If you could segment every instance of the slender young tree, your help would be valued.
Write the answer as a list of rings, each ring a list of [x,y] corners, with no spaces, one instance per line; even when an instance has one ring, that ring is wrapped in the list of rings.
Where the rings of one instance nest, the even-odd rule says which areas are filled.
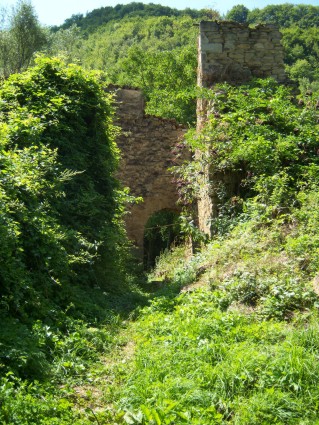
[[[0,77],[6,78],[13,73],[18,73],[26,69],[30,64],[35,52],[39,51],[46,44],[46,32],[40,25],[36,14],[32,5],[29,1],[19,0],[16,6],[12,9],[11,13],[4,10],[2,13],[0,32]]]

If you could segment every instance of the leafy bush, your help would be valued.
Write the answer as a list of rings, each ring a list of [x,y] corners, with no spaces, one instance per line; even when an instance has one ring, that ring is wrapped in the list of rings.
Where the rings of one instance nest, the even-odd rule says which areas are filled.
[[[12,423],[32,423],[29,415],[23,422],[21,414],[24,408],[36,411],[36,398],[32,388],[42,388],[45,394],[47,383],[50,403],[58,399],[48,382],[59,385],[69,377],[80,380],[91,362],[112,343],[113,338],[101,324],[112,324],[116,330],[119,314],[127,314],[142,296],[133,290],[134,282],[127,241],[122,223],[122,216],[126,196],[113,176],[117,164],[118,152],[114,140],[117,130],[112,123],[112,98],[102,90],[103,77],[93,72],[87,72],[75,65],[66,65],[60,60],[40,57],[35,67],[20,75],[13,75],[0,85],[0,264],[0,315],[2,326],[0,338],[0,369],[2,376],[12,372],[17,379],[9,392],[17,395],[18,420],[6,413],[3,420]],[[34,423],[64,423],[61,418],[46,422],[35,413]],[[39,402],[38,408],[46,410],[45,403]],[[23,393],[28,401],[21,403]],[[8,412],[13,401],[8,400]],[[35,384],[37,378],[42,384]]]
[[[181,168],[180,175],[194,195],[198,197],[202,186],[203,162],[208,165],[210,186],[209,190],[215,210],[212,219],[212,228],[220,235],[236,223],[236,218],[244,211],[246,215],[241,215],[241,221],[255,214],[267,221],[279,216],[283,218],[298,201],[295,195],[307,182],[319,165],[317,151],[319,147],[318,143],[317,98],[309,95],[304,99],[296,99],[289,88],[279,85],[273,79],[259,80],[237,87],[226,84],[217,85],[213,90],[204,91],[201,95],[208,99],[210,113],[208,121],[201,133],[187,139],[187,143],[192,151],[197,151],[197,165],[192,162]],[[203,155],[198,155],[199,150]]]
[[[2,118],[1,135],[1,232],[3,241],[1,249],[2,262],[1,275],[4,300],[15,313],[43,309],[40,293],[47,299],[59,292],[59,286],[75,281],[91,285],[108,286],[107,279],[103,269],[111,275],[116,266],[118,276],[120,264],[118,253],[121,239],[125,240],[120,217],[124,195],[120,192],[118,184],[113,175],[117,162],[117,149],[114,143],[115,130],[112,124],[111,97],[104,93],[95,73],[88,73],[74,65],[65,66],[61,60],[40,58],[36,66],[23,74],[13,76],[2,84],[0,92],[0,114]],[[108,256],[112,250],[112,260]]]

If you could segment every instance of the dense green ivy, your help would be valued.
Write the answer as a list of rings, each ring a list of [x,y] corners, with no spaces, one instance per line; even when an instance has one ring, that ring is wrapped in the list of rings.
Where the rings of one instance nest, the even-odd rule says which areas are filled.
[[[116,167],[118,154],[114,139],[116,131],[112,124],[112,98],[103,91],[97,74],[83,71],[80,67],[73,65],[66,66],[61,60],[40,58],[35,67],[20,75],[14,75],[1,85],[0,96],[1,137],[0,142],[0,229],[1,239],[0,256],[1,268],[0,273],[2,304],[14,315],[32,314],[41,317],[46,311],[46,302],[52,301],[65,285],[73,283],[108,287],[112,278],[112,270],[118,266],[121,239],[125,240],[120,218],[123,197],[113,173]],[[114,270],[113,275],[119,276],[119,270]]]
[[[318,132],[317,113],[311,98],[305,106],[301,100],[299,105],[291,95],[289,88],[278,84],[272,80],[258,80],[238,88],[224,84],[216,88],[211,105],[212,113],[202,137],[211,141],[212,157],[212,165],[215,172],[229,170],[243,171],[250,180],[260,175],[272,175],[285,169],[295,178],[297,178],[300,166],[318,162]]]
[[[192,150],[203,151],[200,161],[192,162],[180,168],[180,178],[185,181],[180,193],[186,198],[190,192],[193,197],[200,191],[203,171],[203,161],[207,163],[210,175],[210,190],[216,209],[216,214],[220,220],[235,216],[245,208],[257,208],[257,214],[269,217],[287,212],[289,208],[298,202],[296,196],[299,190],[303,190],[316,184],[319,170],[318,107],[318,99],[310,94],[304,98],[297,98],[293,96],[290,89],[277,83],[273,79],[257,80],[239,87],[223,84],[216,86],[213,91],[203,93],[209,103],[210,115],[207,123],[200,135],[190,135],[187,142]]]

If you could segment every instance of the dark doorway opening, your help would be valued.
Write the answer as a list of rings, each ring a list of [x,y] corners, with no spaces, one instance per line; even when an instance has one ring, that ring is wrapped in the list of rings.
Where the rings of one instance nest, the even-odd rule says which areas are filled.
[[[169,249],[173,245],[179,244],[181,241],[181,231],[178,211],[163,209],[152,214],[149,218],[145,226],[144,237],[144,265],[145,269],[149,269],[155,266],[156,260],[162,252]]]

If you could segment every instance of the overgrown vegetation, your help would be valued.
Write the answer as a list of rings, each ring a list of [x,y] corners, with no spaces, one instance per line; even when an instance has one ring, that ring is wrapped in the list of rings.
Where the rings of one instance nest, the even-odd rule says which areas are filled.
[[[179,297],[164,294],[145,309],[136,327],[136,355],[124,389],[119,389],[119,405],[123,410],[124,423],[252,424],[258,423],[299,424],[316,424],[318,414],[316,404],[317,392],[315,348],[317,331],[318,285],[317,227],[318,193],[317,162],[318,136],[317,97],[295,98],[287,88],[279,86],[270,80],[259,80],[237,88],[220,84],[210,96],[212,114],[202,134],[187,141],[193,149],[202,149],[211,171],[212,180],[219,183],[212,188],[218,203],[217,214],[212,220],[213,238],[193,256],[179,247],[159,260],[152,278],[170,282],[170,288],[185,288]],[[195,194],[199,183],[196,170],[201,170],[193,160],[182,172]]]
[[[239,212],[244,211],[248,215],[255,214],[264,222],[278,216],[284,221],[291,211],[291,207],[299,205],[298,193],[315,188],[318,169],[318,97],[309,93],[296,99],[292,94],[292,89],[284,86],[279,86],[275,80],[257,80],[239,87],[234,87],[227,84],[220,84],[202,94],[208,99],[211,113],[204,130],[198,135],[188,137],[188,145],[192,151],[201,150],[203,155],[199,161],[192,161],[181,169],[181,175],[186,181],[183,196],[187,197],[189,184],[192,196],[197,196],[200,188],[202,161],[208,164],[211,183],[210,192],[213,199],[215,214],[212,225],[218,233],[224,232],[228,217],[233,225]]]
[[[2,120],[2,228],[2,245],[3,265],[1,271],[5,299],[11,309],[21,315],[26,307],[28,313],[41,304],[37,299],[37,293],[45,293],[46,298],[52,298],[59,288],[79,281],[88,286],[106,286],[111,284],[112,270],[117,262],[116,257],[117,248],[124,237],[120,221],[121,205],[123,197],[113,176],[117,159],[117,149],[114,143],[115,130],[111,122],[112,113],[110,96],[104,93],[94,73],[87,73],[77,66],[65,66],[60,60],[38,59],[37,65],[24,74],[13,76],[2,85],[0,93],[0,112]],[[108,261],[111,249],[112,260]],[[116,277],[120,271],[117,266]]]
[[[0,369],[1,373],[1,423],[37,424],[70,423],[78,416],[72,412],[70,401],[58,389],[70,376],[74,380],[81,378],[91,361],[97,360],[99,353],[104,352],[114,341],[119,314],[128,314],[137,299],[141,297],[133,287],[128,264],[130,258],[122,220],[123,207],[126,196],[113,176],[119,154],[113,139],[117,131],[112,124],[112,98],[103,91],[99,74],[85,71],[76,65],[67,66],[59,59],[38,58],[35,66],[24,73],[13,75],[0,86],[1,143],[0,148],[0,223],[1,245],[0,251],[1,317]]]
[[[117,395],[119,399],[118,406],[122,408],[123,422],[129,424],[252,424],[260,423],[297,424],[315,424],[317,419],[318,376],[316,354],[318,338],[318,325],[315,313],[312,319],[300,318],[292,327],[284,322],[261,322],[255,316],[233,311],[225,311],[220,301],[220,293],[207,290],[197,290],[193,293],[184,294],[173,300],[161,298],[144,311],[137,328],[135,358],[125,375],[126,385]]]
[[[151,5],[135,4],[106,8],[69,19],[63,28],[49,34],[41,29],[31,6],[20,2],[8,25],[1,26],[0,39],[1,81],[0,92],[0,297],[0,423],[12,425],[169,424],[283,424],[318,424],[318,350],[319,236],[318,154],[317,29],[318,8],[307,6],[269,6],[251,11],[239,4],[225,16],[242,22],[272,22],[282,26],[288,72],[301,83],[301,93],[267,80],[257,80],[238,88],[225,84],[200,93],[210,104],[211,115],[201,135],[190,131],[185,145],[203,153],[179,168],[176,178],[185,210],[180,222],[173,211],[158,212],[147,222],[145,238],[154,258],[173,241],[191,235],[198,245],[194,253],[189,246],[179,246],[160,255],[146,284],[130,254],[121,219],[128,197],[114,177],[119,154],[114,141],[118,129],[113,126],[112,98],[102,90],[107,82],[141,87],[148,98],[147,112],[194,123],[196,56],[196,20],[217,17],[215,11],[183,11]],[[202,179],[203,159],[213,181],[210,190],[215,206],[211,224],[213,237],[205,241],[191,217]],[[18,22],[30,22],[35,45],[13,26]],[[61,54],[66,60],[35,57],[34,52],[44,48],[48,54]],[[32,63],[31,69],[7,78],[13,71],[22,71]],[[84,67],[70,64],[77,57]],[[84,69],[101,68],[109,74]]]
[[[201,134],[187,139],[191,149],[202,150],[203,155],[198,163],[193,161],[180,169],[181,175],[192,189],[191,194],[196,194],[201,183],[201,164],[204,159],[210,171],[211,186],[209,191],[214,205],[211,228],[214,238],[210,249],[213,285],[217,282],[230,297],[230,302],[236,301],[260,308],[262,313],[267,315],[267,307],[271,310],[270,317],[277,316],[283,318],[296,308],[303,308],[310,305],[313,300],[310,281],[315,278],[318,269],[317,256],[316,231],[312,224],[317,220],[316,209],[318,186],[318,125],[317,96],[296,99],[291,93],[291,89],[278,85],[272,80],[257,80],[239,87],[233,87],[226,84],[216,86],[215,91],[209,92],[211,115]],[[187,197],[187,191],[181,194]]]

